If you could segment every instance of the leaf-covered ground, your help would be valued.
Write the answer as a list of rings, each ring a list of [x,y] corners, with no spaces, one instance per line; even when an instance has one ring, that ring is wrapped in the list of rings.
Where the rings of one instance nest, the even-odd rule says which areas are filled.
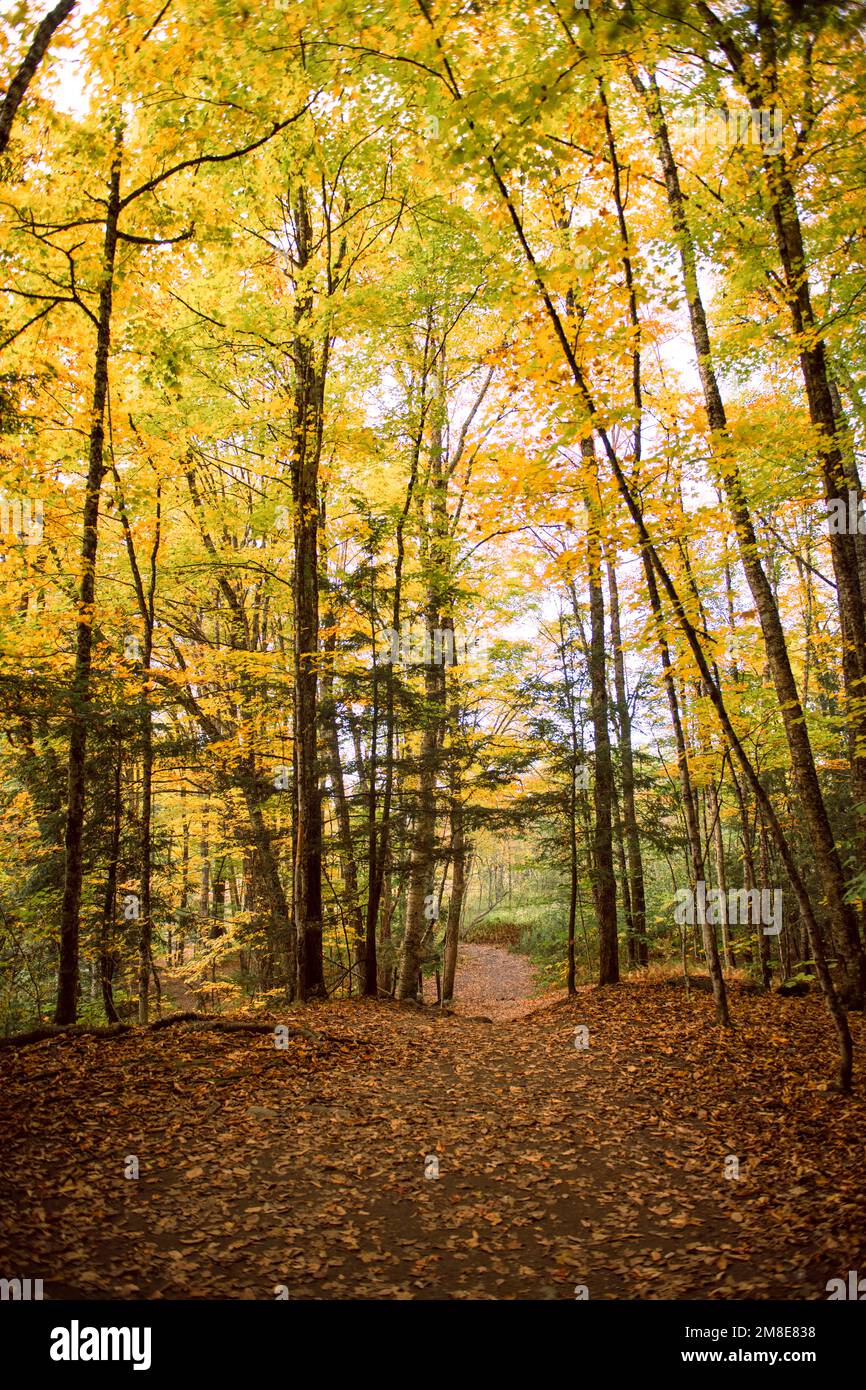
[[[387,1003],[328,1004],[294,1016],[318,1037],[292,1036],[282,1052],[267,1035],[213,1033],[188,1025],[111,1040],[53,1039],[0,1054],[3,1101],[2,1264],[12,1274],[44,1278],[46,1297],[273,1298],[279,1284],[294,1298],[567,1298],[585,1284],[590,1298],[826,1298],[826,1280],[866,1266],[866,1197],[863,1187],[866,1087],[847,1099],[824,1088],[835,1070],[829,1021],[818,999],[766,999],[733,991],[737,1033],[722,1038],[711,1024],[711,999],[667,985],[625,985],[555,1002],[522,1019],[490,1023]],[[866,1054],[864,1020],[853,1015],[852,1030]],[[438,1155],[439,1178],[425,1178],[425,1157]],[[589,1047],[575,1047],[576,1026],[589,1028]],[[131,1155],[140,1161],[139,1179],[123,1176]]]

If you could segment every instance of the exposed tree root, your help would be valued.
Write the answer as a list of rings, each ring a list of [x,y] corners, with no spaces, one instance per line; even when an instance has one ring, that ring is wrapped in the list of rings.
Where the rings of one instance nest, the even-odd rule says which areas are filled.
[[[170,1015],[156,1020],[146,1026],[146,1030],[153,1031],[180,1024],[196,1024],[199,1028],[234,1033],[274,1034],[276,1026],[287,1028],[285,1036],[304,1036],[308,1041],[318,1042],[324,1040],[322,1035],[303,1027],[291,1027],[272,1023],[230,1020],[194,1012],[184,1012]],[[57,1037],[92,1037],[100,1039],[117,1039],[130,1036],[137,1031],[145,1031],[128,1024],[119,1023],[111,1026],[97,1026],[81,1024],[64,1025],[46,1024],[36,1029],[0,1039],[0,1047],[19,1047]]]

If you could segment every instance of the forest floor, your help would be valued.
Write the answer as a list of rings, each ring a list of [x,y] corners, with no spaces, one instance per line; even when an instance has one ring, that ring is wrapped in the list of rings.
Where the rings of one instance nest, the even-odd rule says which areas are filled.
[[[712,999],[661,983],[582,989],[576,999],[529,1000],[524,962],[497,948],[472,947],[464,955],[462,1009],[492,1017],[495,1006],[532,1012],[489,1021],[390,1002],[335,1002],[287,1012],[286,1021],[311,1029],[278,1051],[269,1035],[214,1032],[189,1024],[110,1039],[53,1039],[0,1053],[3,1112],[0,1261],[5,1274],[43,1278],[46,1297],[273,1299],[283,1285],[291,1298],[575,1298],[578,1285],[595,1298],[826,1298],[826,1280],[866,1266],[866,1196],[862,1180],[866,1126],[866,1026],[858,1014],[850,1020],[860,1050],[857,1092],[846,1098],[826,1088],[835,1068],[831,1025],[820,1001],[731,992],[736,1032],[722,1037],[712,1025]],[[425,1176],[431,1153],[438,1157],[439,1178]],[[588,1047],[574,1045],[577,1027],[588,1028]],[[125,1177],[135,1156],[139,1178]]]

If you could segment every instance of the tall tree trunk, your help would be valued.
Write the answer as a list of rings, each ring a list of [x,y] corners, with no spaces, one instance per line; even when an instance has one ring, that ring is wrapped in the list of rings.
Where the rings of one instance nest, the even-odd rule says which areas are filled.
[[[578,759],[582,753],[577,724],[573,675],[568,656],[568,646],[563,613],[560,609],[559,619],[560,647],[560,657],[569,723],[569,780],[568,803],[569,853],[569,905],[567,935],[567,989],[569,997],[574,997],[576,982],[575,937],[579,872],[577,826],[577,797],[576,774]],[[590,655],[581,624],[579,624],[582,646],[589,662]],[[575,619],[578,615],[577,596],[572,586],[571,596]]]
[[[852,720],[847,720],[848,750],[854,811],[855,834],[860,863],[866,863],[866,781],[864,777],[864,760],[858,752],[857,731]],[[859,518],[863,516],[864,494],[858,470],[856,456],[849,437],[844,446],[840,443],[841,454],[848,484],[855,497],[858,528],[853,538],[857,560],[861,596],[866,603],[866,536],[859,531]],[[832,378],[829,383],[837,429],[847,433],[847,424],[840,394],[836,383]],[[859,914],[861,939],[866,941],[866,903],[861,903]],[[810,598],[812,575],[808,574]],[[808,631],[807,644],[812,634]]]
[[[436,799],[435,795],[438,751],[437,705],[439,696],[438,674],[431,659],[425,666],[425,702],[424,723],[418,765],[418,784],[406,903],[406,915],[398,978],[397,995],[400,1000],[417,998],[423,938],[432,910],[434,889],[433,876],[435,840]]]
[[[607,683],[605,665],[605,625],[604,600],[601,577],[601,548],[598,527],[598,510],[593,497],[587,541],[589,570],[590,620],[590,679],[595,761],[594,794],[594,872],[593,876],[594,898],[599,938],[599,985],[616,984],[619,980],[616,890],[613,862],[612,816],[613,776],[608,717]],[[583,457],[595,464],[595,450],[591,439],[581,441]]]
[[[620,887],[626,931],[627,958],[630,967],[638,964],[637,944],[634,933],[634,927],[626,857],[622,815],[615,779],[613,783],[612,813],[617,862],[620,875]]]
[[[367,775],[363,778],[360,736],[353,722],[353,731],[361,785],[366,784],[367,828],[367,899],[365,919],[365,964],[361,990],[365,997],[376,997],[379,986],[377,927],[385,874],[385,863],[390,860],[390,813],[394,771],[393,764],[395,714],[394,709],[393,662],[388,667],[386,723],[385,780],[380,833],[377,821],[378,744],[380,711],[379,680],[379,656],[376,630],[375,569],[371,555],[370,574],[371,606],[370,612],[372,657],[371,726]]]
[[[55,1023],[68,1025],[76,1020],[79,976],[79,923],[83,873],[83,834],[85,814],[86,753],[90,711],[93,624],[99,509],[104,473],[104,425],[108,383],[113,283],[120,208],[121,140],[118,134],[111,170],[105,225],[94,374],[88,468],[83,515],[82,569],[77,598],[78,615],[75,662],[73,675],[68,760],[68,797],[64,840],[65,866],[60,928],[60,961]]]
[[[386,864],[391,862],[390,827],[394,779],[394,754],[396,727],[395,702],[395,664],[392,651],[388,667],[386,689],[385,774],[380,825],[377,832],[375,787],[376,775],[375,746],[378,680],[375,632],[373,638],[373,741],[371,751],[368,793],[369,822],[368,895],[366,926],[366,962],[364,994],[375,997],[378,989],[376,959],[376,932]],[[420,379],[420,403],[418,427],[413,443],[410,471],[403,507],[397,522],[395,576],[392,611],[392,632],[399,635],[402,615],[402,589],[405,554],[404,531],[416,488],[426,417],[425,397],[428,378],[428,362],[431,344],[432,316],[428,311]],[[375,615],[375,602],[372,594],[371,612]]]
[[[567,933],[567,975],[566,982],[568,997],[574,997],[576,993],[576,959],[575,950],[576,928],[576,918],[578,903],[579,875],[577,824],[577,798],[574,767],[571,771],[568,813],[569,835],[569,903]],[[587,946],[587,960],[589,969],[589,954]]]
[[[656,578],[649,556],[644,551],[644,568],[661,660],[663,677],[674,736],[681,796],[686,827],[691,884],[693,891],[703,879],[703,852],[698,817],[696,792],[693,784],[676,688]],[[719,957],[715,930],[707,920],[702,897],[696,896],[699,926],[714,998],[717,1023],[723,1027],[731,1027],[727,994]]]
[[[148,586],[145,590],[122,492],[117,467],[113,471],[118,493],[119,507],[138,606],[143,625],[144,638],[141,665],[140,725],[142,752],[142,808],[140,822],[140,869],[139,920],[139,1023],[147,1024],[149,1017],[149,985],[152,966],[152,919],[151,896],[153,749],[150,675],[153,647],[157,566],[161,534],[161,482],[157,480],[154,540],[150,557]]]
[[[598,480],[598,465],[593,437],[587,434],[580,441],[581,458],[592,483],[583,493],[588,515],[587,555],[590,619],[589,661],[590,695],[594,744],[594,767],[593,794],[594,816],[592,867],[593,896],[599,943],[599,985],[616,984],[619,980],[618,933],[613,852],[612,809],[614,783],[608,713],[604,597],[602,585],[602,553]],[[574,314],[575,300],[573,292],[569,292],[566,303],[569,316]],[[572,602],[577,616],[576,596],[572,587]]]
[[[436,784],[440,758],[440,734],[445,713],[445,681],[441,632],[441,615],[448,600],[447,521],[445,502],[447,482],[443,456],[443,437],[445,422],[444,344],[440,351],[438,385],[431,428],[429,485],[430,501],[429,544],[426,560],[428,577],[425,613],[427,639],[425,644],[423,729],[418,769],[418,799],[410,861],[406,917],[398,980],[398,999],[416,998],[425,930],[431,919],[435,854]]]
[[[186,795],[186,788],[181,785],[180,794],[182,809],[182,848],[181,855],[182,871],[180,909],[178,915],[178,930],[176,934],[173,965],[183,965],[184,957],[187,925],[189,914],[190,860],[189,846],[190,842],[190,825],[184,806]]]
[[[760,873],[762,890],[772,891],[771,879],[770,854],[766,826],[762,817],[760,822],[759,833],[760,857]],[[769,988],[772,982],[772,974],[769,941],[763,930],[763,926],[759,925],[757,929],[759,954],[762,982],[765,988]]]
[[[811,420],[818,430],[820,464],[826,501],[847,504],[847,476],[838,438],[826,347],[814,310],[799,209],[784,148],[763,150],[769,213],[784,277],[786,294]],[[843,663],[849,716],[861,740],[866,745],[866,713],[863,684],[866,673],[866,615],[861,588],[855,535],[842,530],[829,536],[845,650]],[[771,9],[760,7],[755,18],[759,52],[750,59],[705,0],[699,0],[697,8],[729,62],[732,73],[753,107],[761,108],[765,100],[778,100],[777,46],[774,18]],[[857,755],[856,784],[866,789],[866,746]]]
[[[153,743],[150,705],[145,699],[141,722],[142,740],[142,804],[140,844],[140,873],[139,932],[138,942],[139,954],[139,1023],[147,1025],[149,1018],[149,987],[151,964],[152,919],[151,896],[151,857],[153,758]],[[149,667],[149,651],[145,657]]]
[[[634,779],[631,729],[622,650],[615,548],[612,543],[607,554],[616,701],[619,717],[625,829],[628,850],[629,882],[627,890],[629,931],[629,957],[633,964],[644,965],[648,962],[644,877],[634,799]],[[623,273],[628,300],[628,314],[631,331],[632,391],[634,418],[632,445],[635,473],[640,469],[642,454],[642,428],[643,408],[641,352],[642,348],[642,332],[619,160],[604,81],[599,75],[596,80],[612,174],[612,189],[617,217]]]
[[[416,998],[424,934],[431,917],[434,889],[433,876],[435,853],[436,784],[439,761],[439,725],[441,717],[441,687],[440,672],[432,656],[425,664],[425,699],[424,722],[418,766],[417,806],[410,859],[406,917],[398,980],[398,999]],[[430,635],[438,626],[438,611],[428,607],[427,625]]]
[[[382,904],[379,931],[379,952],[377,956],[377,987],[379,992],[386,993],[391,991],[393,970],[392,963],[392,938],[391,925],[396,903],[396,899],[393,889],[393,871],[390,845],[385,858],[381,900]]]
[[[199,846],[200,869],[199,886],[199,915],[203,923],[209,915],[210,905],[210,869],[209,820],[209,803],[207,799],[202,810]]]
[[[743,886],[747,892],[753,891],[757,885],[757,876],[754,860],[749,813],[740,781],[735,768],[731,765],[731,780],[737,802],[741,829],[742,851],[742,866]]]
[[[312,296],[306,291],[295,308],[294,367],[294,446],[291,471],[294,509],[294,569],[292,582],[294,627],[294,740],[297,770],[297,819],[294,858],[294,916],[298,956],[298,996],[302,1000],[325,997],[322,939],[322,813],[317,750],[318,716],[318,471],[324,403],[324,364],[317,364],[311,325]],[[305,272],[312,250],[312,229],[305,191],[300,187],[295,198],[294,225],[299,273]]]
[[[263,814],[258,784],[251,769],[247,767],[246,774],[242,777],[241,785],[259,865],[260,879],[269,908],[270,923],[269,938],[271,954],[281,959],[283,968],[281,973],[289,1000],[294,997],[298,987],[298,946],[295,925],[280,875],[278,862],[271,835]]]
[[[636,965],[645,965],[648,960],[644,876],[640,840],[635,807],[634,780],[634,765],[630,714],[626,687],[615,557],[608,549],[607,565],[617,718],[619,733],[619,748],[622,778],[623,814],[628,863],[632,934]]]
[[[122,745],[118,737],[113,773],[112,826],[106,887],[101,929],[99,963],[100,980],[104,1010],[108,1023],[115,1023],[120,1021],[113,997],[113,977],[115,966],[115,949],[116,896],[120,849],[122,800],[121,780],[122,764]]]
[[[326,664],[322,682],[321,712],[324,742],[328,751],[329,777],[336,813],[340,845],[340,855],[346,902],[346,912],[352,936],[352,953],[362,993],[364,989],[366,944],[364,918],[359,895],[357,865],[348,803],[340,753],[336,700],[334,696],[334,677],[333,662],[336,643],[335,620],[333,613],[328,613],[326,623],[329,633],[325,643]]]
[[[452,862],[451,891],[449,901],[444,943],[442,1000],[448,1004],[453,999],[458,953],[459,930],[465,887],[465,862],[466,858],[461,787],[458,771],[451,788],[450,815],[452,847]]]
[[[444,942],[442,1000],[444,1004],[451,1003],[453,996],[457,963],[459,932],[466,882],[466,848],[464,828],[460,755],[460,708],[459,689],[455,678],[449,709],[450,741],[449,782],[449,811],[451,838],[451,860],[452,864],[451,887]],[[456,649],[453,656],[453,666],[457,665]]]
[[[714,782],[710,780],[707,790],[710,816],[712,817],[712,834],[716,883],[725,905],[722,915],[722,940],[725,965],[728,970],[733,970],[736,964],[727,909],[727,881],[720,799]]]

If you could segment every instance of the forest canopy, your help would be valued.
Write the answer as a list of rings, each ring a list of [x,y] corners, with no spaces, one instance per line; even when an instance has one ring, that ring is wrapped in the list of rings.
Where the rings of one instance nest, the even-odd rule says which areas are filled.
[[[151,1021],[169,1005],[252,1013],[331,996],[453,997],[461,942],[499,938],[530,953],[547,983],[566,989],[660,968],[708,979],[719,1026],[730,1025],[729,982],[821,993],[834,1023],[842,1090],[852,1085],[849,1009],[862,1009],[866,987],[866,508],[859,470],[866,448],[863,305],[866,282],[866,62],[863,6],[849,2],[517,0],[64,0],[53,8],[16,4],[0,23],[0,456],[0,1002],[4,1031]]]

